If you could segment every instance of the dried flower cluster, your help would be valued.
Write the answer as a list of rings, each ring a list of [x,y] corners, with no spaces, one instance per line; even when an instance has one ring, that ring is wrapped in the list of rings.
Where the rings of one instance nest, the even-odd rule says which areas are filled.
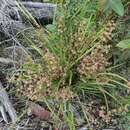
[[[63,17],[57,17],[57,26],[58,32],[61,36],[62,35],[65,33],[66,29],[65,22]]]
[[[100,53],[99,54],[98,52],[96,57],[92,55],[84,57],[83,59],[78,67],[78,71],[82,77],[83,76],[84,76],[88,78],[88,79],[95,78],[96,74],[105,70],[106,66],[108,66],[109,63],[108,63],[106,58]]]
[[[109,20],[111,21],[107,21],[109,22],[107,23],[101,36],[100,35],[100,40],[105,43],[106,43],[110,40],[112,39],[112,33],[115,29],[116,28],[116,24],[113,20]]]
[[[53,80],[59,79],[63,74],[63,71],[61,66],[60,66],[58,58],[51,53],[50,53],[48,49],[47,48],[45,54],[44,52],[44,57],[43,57],[45,62],[45,66],[47,71],[48,76]]]
[[[29,70],[28,76],[30,77],[29,79],[25,79],[25,80],[21,78],[22,86],[21,84],[18,90],[18,94],[21,94],[27,97],[32,100],[40,100],[44,97],[50,96],[50,94],[52,90],[51,86],[51,84],[52,86],[51,81],[48,76],[46,76],[42,74],[40,75],[31,73],[31,75]]]
[[[117,125],[119,123],[117,119],[118,119],[118,115],[120,115],[122,113],[127,111],[124,107],[114,108],[108,111],[107,111],[105,106],[101,106],[99,103],[98,105],[95,99],[94,101],[92,101],[86,105],[85,109],[86,111],[87,112],[91,114],[90,120],[92,124],[91,123],[92,128],[96,129],[98,129],[96,130],[101,129],[102,126],[101,123],[108,125],[109,124],[113,125]]]
[[[81,55],[85,47],[86,49],[89,48],[90,48],[90,44],[89,44],[91,41],[92,40],[88,37],[86,37],[86,32],[87,22],[86,20],[82,20],[82,21],[79,22],[81,23],[77,23],[76,27],[77,27],[74,33],[72,34],[71,35],[71,39],[70,37],[71,41],[70,41],[71,43],[69,49],[70,52],[69,53],[71,56],[73,60],[77,59],[79,55]]]
[[[64,100],[70,100],[73,96],[73,94],[71,90],[67,88],[60,88],[59,90],[55,90],[53,87],[53,83],[52,85],[53,80],[59,79],[62,75],[62,70],[61,66],[60,66],[57,58],[51,53],[47,50],[46,51],[44,55],[45,66],[47,71],[45,72],[47,73],[38,73],[28,70],[24,75],[29,78],[24,78],[23,75],[17,76],[18,77],[19,77],[20,84],[18,90],[18,94],[23,95],[27,97],[33,101],[39,101],[43,99],[43,97],[53,97],[57,99]],[[16,79],[17,81],[19,80],[17,79]]]
[[[54,92],[54,88],[53,88],[51,80],[47,76],[43,75],[38,75],[34,74],[34,76],[32,73],[30,80],[22,80],[23,85],[20,86],[18,90],[18,94],[22,96],[23,95],[33,101],[39,101],[43,99],[43,97],[53,97],[58,100],[68,100],[72,99],[73,95],[72,91],[70,89],[66,88],[59,88],[61,89],[57,91],[56,89]]]
[[[87,25],[87,19],[84,19],[80,21],[73,21],[73,26],[71,31],[67,28],[68,24],[67,26],[63,18],[62,17],[58,17],[57,20],[57,24],[58,32],[60,35],[62,39],[62,40],[66,42],[67,40],[66,46],[67,52],[69,55],[70,60],[74,60],[73,61],[78,58],[79,55],[81,55],[85,48],[89,48],[91,44],[90,43],[92,39],[92,35],[90,39],[90,37],[86,37],[86,35],[87,29],[86,31]]]
[[[73,93],[69,88],[65,87],[63,88],[62,88],[57,92],[55,94],[56,99],[66,101],[72,99],[74,95]],[[57,96],[56,97],[56,95],[57,95]]]
[[[106,67],[111,64],[108,61],[110,57],[109,56],[109,52],[111,47],[112,46],[106,43],[111,39],[112,32],[115,28],[115,23],[112,21],[110,21],[106,26],[106,27],[100,38],[101,39],[99,44],[97,45],[95,49],[94,48],[90,55],[85,56],[81,61],[80,65],[78,67],[78,71],[82,78],[84,76],[91,79],[95,79],[97,74],[101,72],[105,71]]]

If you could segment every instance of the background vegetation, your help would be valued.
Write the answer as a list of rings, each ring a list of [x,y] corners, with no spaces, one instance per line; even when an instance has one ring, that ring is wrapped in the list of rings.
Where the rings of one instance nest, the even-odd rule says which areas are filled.
[[[27,49],[27,53],[22,64],[18,64],[16,67],[17,69],[9,71],[8,76],[9,81],[17,86],[10,90],[12,95],[23,100],[24,104],[30,101],[32,101],[45,107],[52,113],[51,120],[53,127],[58,129],[75,130],[83,126],[91,130],[99,130],[105,128],[117,127],[122,130],[129,130],[130,128],[129,120],[130,116],[129,110],[130,96],[129,67],[130,27],[129,11],[130,2],[127,0],[73,0],[54,0],[53,3],[59,3],[55,15],[53,19],[53,23],[43,26],[37,23],[38,26],[34,27],[32,23],[33,30],[26,30],[18,35],[18,38],[22,45]],[[26,116],[26,111],[24,115],[23,113],[27,106],[25,105],[19,109],[19,110],[22,115],[21,119]],[[37,22],[29,14],[26,20]],[[19,4],[20,10],[25,11]]]

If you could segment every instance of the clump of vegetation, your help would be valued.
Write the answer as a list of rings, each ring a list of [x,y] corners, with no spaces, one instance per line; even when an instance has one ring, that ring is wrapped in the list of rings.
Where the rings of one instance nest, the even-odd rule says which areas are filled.
[[[60,123],[63,122],[66,127],[71,130],[76,130],[79,126],[78,121],[74,112],[73,108],[77,103],[80,110],[81,117],[90,129],[99,129],[107,127],[110,125],[115,125],[117,126],[123,122],[123,119],[127,121],[126,116],[129,111],[127,106],[129,106],[129,94],[125,94],[130,89],[128,84],[128,80],[121,74],[114,69],[117,64],[115,65],[114,57],[113,59],[115,48],[115,43],[119,42],[120,40],[117,35],[118,31],[119,19],[115,12],[119,15],[123,16],[124,12],[124,8],[120,0],[116,0],[118,5],[115,5],[115,2],[109,1],[109,0],[104,3],[93,0],[69,0],[59,5],[52,25],[47,25],[45,29],[42,27],[34,30],[34,34],[37,35],[38,40],[42,43],[40,47],[35,42],[33,38],[28,39],[27,37],[23,36],[27,41],[25,42],[31,41],[31,46],[36,55],[38,59],[34,58],[34,53],[30,52],[28,60],[21,67],[20,65],[20,70],[17,75],[14,75],[13,82],[15,82],[17,86],[16,95],[21,97],[23,95],[30,100],[37,102],[44,103],[48,106],[48,109],[54,114],[53,120],[53,124],[57,127],[61,125]],[[58,103],[58,105],[54,106],[49,103],[50,100],[56,100]],[[106,9],[104,12],[104,8],[107,6],[116,12]],[[126,5],[127,1],[123,1]],[[122,46],[121,42],[118,46]],[[119,121],[122,117],[122,122]]]

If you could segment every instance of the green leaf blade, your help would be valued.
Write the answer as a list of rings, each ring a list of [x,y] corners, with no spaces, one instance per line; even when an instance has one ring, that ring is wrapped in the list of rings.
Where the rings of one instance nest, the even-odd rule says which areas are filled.
[[[108,0],[108,2],[110,6],[118,15],[123,16],[125,11],[124,12],[124,7],[121,0]]]
[[[120,41],[117,45],[117,47],[124,49],[130,49],[130,39],[125,39],[127,40]]]

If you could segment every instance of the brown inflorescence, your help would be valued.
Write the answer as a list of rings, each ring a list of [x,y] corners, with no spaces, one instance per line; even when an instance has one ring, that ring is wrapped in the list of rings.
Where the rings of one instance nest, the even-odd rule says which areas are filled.
[[[28,70],[22,74],[20,74],[19,86],[21,86],[18,89],[18,94],[24,95],[24,96],[29,98],[30,100],[35,101],[39,101],[43,99],[45,97],[55,97],[59,99],[63,99],[66,100],[70,98],[68,89],[63,89],[62,91],[62,88],[58,91],[55,93],[54,91],[53,82],[54,80],[58,80],[63,74],[62,67],[60,66],[58,58],[52,53],[47,49],[45,49],[45,52],[43,57],[44,59],[44,67],[43,72],[37,72],[29,70]],[[63,95],[67,95],[62,97],[61,92]],[[63,90],[65,93],[63,94]]]
[[[90,47],[90,43],[93,38],[88,36],[87,38],[86,35],[87,29],[86,31],[87,25],[87,19],[84,19],[80,21],[73,21],[73,26],[71,32],[68,28],[68,24],[67,26],[64,20],[62,17],[58,17],[57,19],[57,23],[58,33],[59,33],[61,38],[63,41],[64,42],[66,42],[66,47],[65,49],[67,50],[68,56],[71,61],[73,61],[77,59],[79,55],[81,55],[84,50],[84,48],[88,48]]]
[[[36,76],[35,74],[35,79],[33,75],[32,74],[32,79],[28,80],[22,80],[23,85],[18,89],[18,94],[22,96],[23,95],[33,101],[40,101],[44,99],[42,98],[47,98],[52,97],[58,100],[62,100],[65,101],[69,100],[73,98],[73,92],[68,88],[64,88],[66,87],[61,88],[58,90],[54,90],[54,88],[53,88],[51,80],[47,76],[43,75],[38,75]]]
[[[63,17],[57,17],[57,25],[58,33],[61,35],[65,33],[66,29],[65,22]]]
[[[104,30],[104,31],[100,37],[100,40],[96,47],[91,51],[91,54],[85,56],[81,61],[77,69],[81,77],[83,77],[83,76],[89,79],[94,79],[96,78],[98,73],[103,72],[107,69],[105,68],[110,65],[109,60],[110,57],[109,54],[111,47],[111,45],[107,44],[110,39],[111,39],[112,31],[115,29],[116,25],[114,22],[115,21],[110,21],[106,26]]]
[[[109,20],[111,21],[107,21],[109,22],[107,23],[101,36],[100,35],[100,40],[105,43],[106,43],[110,40],[112,39],[112,33],[115,29],[116,28],[116,24],[113,20]]]
[[[60,88],[59,91],[58,90],[55,94],[56,99],[59,100],[67,101],[72,99],[74,95],[72,91],[68,88],[66,87],[62,87],[64,88]]]
[[[63,74],[63,71],[61,65],[60,66],[58,58],[52,53],[48,51],[50,50],[46,49],[46,52],[44,53],[44,57],[43,57],[45,62],[45,66],[49,77],[53,80],[59,79]]]
[[[27,97],[32,100],[40,100],[44,97],[50,96],[51,90],[52,90],[51,85],[52,84],[51,81],[48,76],[42,75],[33,74],[28,76],[30,76],[30,79],[26,80],[21,80],[22,84],[18,90],[19,93]]]
[[[78,71],[82,77],[83,76],[84,76],[88,78],[88,79],[95,78],[96,74],[105,70],[106,66],[108,66],[108,64],[109,64],[107,60],[102,54],[98,53],[96,57],[92,55],[84,57],[79,66],[78,67]]]
[[[86,37],[86,28],[87,24],[86,20],[84,20],[80,22],[77,26],[77,27],[76,31],[72,34],[71,39],[71,47],[69,48],[70,52],[70,56],[71,54],[74,59],[78,57],[82,52],[83,47],[84,48],[88,48],[89,46],[89,42],[88,42],[90,39]]]

